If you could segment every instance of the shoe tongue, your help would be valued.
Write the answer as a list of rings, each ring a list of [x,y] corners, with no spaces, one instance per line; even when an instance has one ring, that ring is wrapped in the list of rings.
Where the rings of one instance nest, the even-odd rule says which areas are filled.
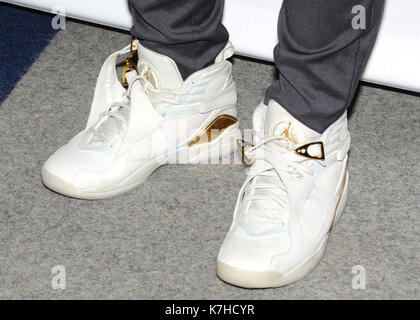
[[[273,168],[254,177],[251,182],[254,189],[250,195],[251,197],[261,193],[267,197],[268,195],[274,198],[261,201],[251,200],[249,205],[244,208],[243,214],[247,219],[247,228],[258,234],[267,232],[279,226],[279,221],[287,224],[289,219],[290,207],[288,196],[284,183],[278,176]],[[265,136],[284,136],[296,144],[304,144],[308,142],[319,140],[321,135],[303,124],[297,120],[274,100],[271,100],[268,105],[265,121],[265,126],[264,130]],[[248,198],[248,192],[244,197],[245,202]]]
[[[145,47],[138,43],[137,47],[139,59],[139,69],[141,69],[141,64],[147,64],[152,69],[148,75],[150,79],[154,86],[161,89],[174,90],[179,89],[183,84],[183,80],[175,62],[170,58],[166,56],[153,51]]]
[[[265,122],[265,136],[278,136],[282,135],[297,144],[301,144],[319,139],[322,136],[319,133],[309,128],[300,122],[296,119],[289,113],[279,104],[273,100],[269,101]]]

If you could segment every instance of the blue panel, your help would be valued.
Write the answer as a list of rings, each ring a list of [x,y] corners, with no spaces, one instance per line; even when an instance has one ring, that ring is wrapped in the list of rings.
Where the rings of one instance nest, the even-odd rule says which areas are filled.
[[[29,68],[43,50],[48,44],[57,32],[51,25],[52,15],[47,14],[14,6],[2,3],[0,3],[0,105],[16,84]]]

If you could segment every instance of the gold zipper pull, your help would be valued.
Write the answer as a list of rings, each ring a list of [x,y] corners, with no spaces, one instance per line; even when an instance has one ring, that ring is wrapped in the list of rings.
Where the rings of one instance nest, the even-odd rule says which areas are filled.
[[[238,146],[241,150],[242,160],[243,164],[245,167],[249,167],[253,165],[255,163],[256,159],[254,158],[250,158],[245,154],[246,148],[253,147],[254,147],[254,145],[241,139],[238,139],[237,142]]]
[[[128,82],[126,74],[131,71],[136,71],[137,75],[139,74],[138,71],[136,64],[133,61],[133,59],[138,53],[137,49],[134,48],[134,42],[138,39],[132,36],[131,45],[129,58],[126,58],[124,64],[123,68],[122,75],[123,86],[126,87],[128,86]]]

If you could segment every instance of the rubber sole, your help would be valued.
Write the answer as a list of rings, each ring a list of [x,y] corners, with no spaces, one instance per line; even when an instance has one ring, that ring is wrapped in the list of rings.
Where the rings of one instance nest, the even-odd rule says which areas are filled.
[[[41,171],[41,178],[44,185],[50,190],[69,197],[87,200],[98,200],[113,197],[129,191],[139,186],[146,181],[149,176],[159,167],[169,163],[161,160],[168,156],[166,154],[158,159],[154,159],[144,164],[123,181],[121,183],[93,189],[81,189],[62,179],[56,176],[43,167]],[[173,152],[185,155],[185,159],[179,159],[180,164],[192,164],[207,163],[217,155],[219,157],[225,157],[237,151],[236,139],[240,139],[241,135],[237,123],[227,129],[215,140],[210,143],[196,146],[197,147],[183,147]]]
[[[139,186],[146,181],[149,176],[162,165],[154,161],[152,161],[144,165],[128,178],[132,183],[125,181],[118,185],[106,188],[90,190],[82,190],[52,174],[43,167],[41,171],[41,176],[43,184],[49,189],[55,192],[69,197],[87,200],[98,200],[113,197],[131,190]]]
[[[251,289],[274,288],[288,285],[301,279],[311,272],[317,265],[325,252],[328,234],[324,239],[320,246],[314,254],[296,266],[287,273],[283,274],[273,271],[259,272],[240,269],[218,261],[216,270],[218,278],[232,285],[244,288]]]
[[[251,289],[273,288],[278,287],[285,286],[300,280],[313,271],[320,261],[326,249],[329,233],[327,233],[317,250],[313,254],[302,261],[292,269],[286,273],[282,274],[275,271],[258,272],[245,270],[237,268],[219,261],[217,262],[216,273],[221,280],[232,285],[244,288]],[[346,174],[346,178],[342,194],[337,205],[337,210],[333,224],[334,225],[338,222],[344,210],[348,197],[348,174]]]

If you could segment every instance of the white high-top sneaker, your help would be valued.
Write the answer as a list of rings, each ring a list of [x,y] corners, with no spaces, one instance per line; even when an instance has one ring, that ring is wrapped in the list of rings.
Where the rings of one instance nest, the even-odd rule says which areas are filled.
[[[236,104],[237,98],[235,85],[232,76],[232,65],[226,59],[233,55],[234,50],[230,42],[219,54],[212,65],[196,72],[183,81],[175,62],[170,58],[143,47],[136,39],[131,45],[111,55],[104,63],[97,82],[95,93],[86,129],[77,135],[67,144],[59,149],[47,160],[42,169],[42,181],[49,188],[59,193],[73,197],[87,199],[98,199],[113,196],[127,191],[141,184],[159,166],[170,163],[186,164],[191,163],[206,163],[210,157],[214,159],[232,153],[236,145],[236,139],[241,137],[238,125]],[[131,57],[138,53],[138,63],[136,67],[131,58],[126,60],[124,78],[127,82],[127,90],[118,80],[116,69],[117,58],[130,52]]]
[[[327,238],[334,224],[338,221],[347,200],[348,181],[347,166],[347,155],[350,145],[350,138],[347,126],[347,115],[345,114],[333,124],[322,134],[315,132],[298,121],[272,99],[267,106],[262,103],[256,110],[253,117],[254,133],[254,146],[245,147],[244,154],[252,164],[238,198],[232,225],[219,253],[217,265],[217,274],[223,280],[234,285],[247,288],[262,288],[284,286],[300,279],[313,270],[320,260],[326,247]]]

